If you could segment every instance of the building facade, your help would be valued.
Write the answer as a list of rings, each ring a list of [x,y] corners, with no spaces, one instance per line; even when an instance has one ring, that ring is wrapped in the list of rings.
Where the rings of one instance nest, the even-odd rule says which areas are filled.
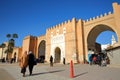
[[[61,63],[63,62],[63,58],[65,58],[66,63],[69,63],[72,59],[74,62],[78,62],[82,63],[86,61],[88,61],[88,50],[93,50],[94,52],[98,52],[96,51],[101,50],[97,48],[96,50],[96,42],[95,42],[98,35],[102,32],[108,30],[116,33],[118,38],[118,42],[120,45],[120,9],[120,5],[117,3],[113,3],[113,13],[109,12],[104,14],[104,15],[97,16],[89,19],[90,20],[86,20],[86,21],[81,19],[77,20],[74,18],[71,20],[69,20],[55,26],[51,27],[47,29],[46,28],[46,32],[44,35],[36,37],[37,36],[26,36],[23,41],[22,48],[22,53],[25,51],[31,51],[35,54],[36,58],[41,58],[39,57],[43,56],[45,57],[45,61],[49,62],[50,56],[52,55],[55,63]]]
[[[0,60],[5,59],[5,61],[11,62],[10,61],[15,58],[15,62],[19,62],[18,61],[20,58],[22,54],[22,48],[20,47],[15,47],[13,48],[13,52],[11,53],[7,53],[6,51],[8,48],[8,42],[4,42],[5,46],[4,48],[0,47]]]

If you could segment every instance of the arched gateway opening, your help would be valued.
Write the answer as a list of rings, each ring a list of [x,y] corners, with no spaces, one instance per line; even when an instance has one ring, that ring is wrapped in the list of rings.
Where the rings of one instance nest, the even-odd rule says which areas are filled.
[[[87,44],[88,52],[88,60],[89,62],[89,58],[91,54],[97,53],[101,53],[102,51],[101,47],[101,43],[96,42],[97,37],[103,32],[107,31],[115,33],[117,35],[115,31],[110,27],[106,25],[98,25],[94,27],[89,33],[87,38],[87,42],[88,46]],[[100,40],[105,39],[103,38],[110,36],[108,35],[105,36]],[[112,37],[112,36],[111,35],[111,37]]]
[[[60,63],[60,62],[61,58],[60,60],[61,56],[61,51],[59,47],[56,47],[55,50],[55,57],[54,62],[56,63]]]
[[[46,48],[45,50],[46,45],[46,41],[44,40],[42,40],[39,45],[38,50],[38,56],[39,62],[44,63],[45,57],[45,52]]]

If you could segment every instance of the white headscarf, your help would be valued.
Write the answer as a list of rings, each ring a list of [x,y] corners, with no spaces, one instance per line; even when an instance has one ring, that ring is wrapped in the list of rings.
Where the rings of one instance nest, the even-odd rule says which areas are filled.
[[[33,53],[31,52],[33,51],[29,51],[29,54]]]

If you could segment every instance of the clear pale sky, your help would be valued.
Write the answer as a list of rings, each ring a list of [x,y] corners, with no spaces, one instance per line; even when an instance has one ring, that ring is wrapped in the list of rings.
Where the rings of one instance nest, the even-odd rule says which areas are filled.
[[[113,12],[112,5],[113,2],[118,2],[116,3],[120,4],[120,0],[0,0],[0,45],[1,43],[7,41],[6,34],[12,34],[17,33],[19,37],[18,39],[15,39],[16,43],[16,46],[22,46],[22,41],[24,38],[24,37],[29,35],[38,36],[45,34],[47,28],[51,28],[50,27],[68,20],[70,20],[74,17],[77,19],[81,19],[86,20],[90,18],[98,16],[101,14],[108,13],[109,11]],[[104,34],[100,34],[96,40],[98,42],[102,44],[110,43],[111,37],[111,36],[113,33],[116,37],[115,33],[111,32],[104,32]]]

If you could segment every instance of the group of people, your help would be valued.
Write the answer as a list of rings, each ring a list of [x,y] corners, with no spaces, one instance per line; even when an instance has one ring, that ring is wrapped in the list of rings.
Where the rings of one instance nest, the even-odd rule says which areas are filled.
[[[15,52],[13,57],[8,60],[8,54],[5,59],[5,57],[4,57],[0,59],[1,62],[3,63],[8,62],[6,63],[11,63],[11,64],[16,62],[16,52]]]
[[[90,65],[94,64],[98,64],[100,66],[105,66],[109,63],[109,59],[108,56],[104,55],[106,54],[100,53],[102,54],[99,53],[97,54],[92,54],[90,57]]]
[[[32,73],[34,65],[38,64],[37,63],[37,62],[33,53],[32,52],[32,51],[29,52],[29,54],[26,50],[22,55],[19,61],[19,65],[21,68],[21,72],[23,75],[23,77],[25,77],[26,69],[28,65],[29,71],[29,75],[32,75]],[[53,58],[54,57],[50,56],[50,66],[53,67]],[[63,63],[65,66],[65,58],[63,58]]]
[[[49,62],[50,60],[50,66],[53,67],[53,58],[51,54],[50,58]],[[63,58],[63,63],[65,66],[65,58]]]
[[[22,56],[19,62],[19,66],[21,67],[21,72],[23,75],[24,78],[25,76],[27,65],[29,69],[29,75],[32,75],[32,73],[34,65],[36,65],[34,53],[33,55],[32,51],[29,52],[29,54],[26,50],[22,55]]]

